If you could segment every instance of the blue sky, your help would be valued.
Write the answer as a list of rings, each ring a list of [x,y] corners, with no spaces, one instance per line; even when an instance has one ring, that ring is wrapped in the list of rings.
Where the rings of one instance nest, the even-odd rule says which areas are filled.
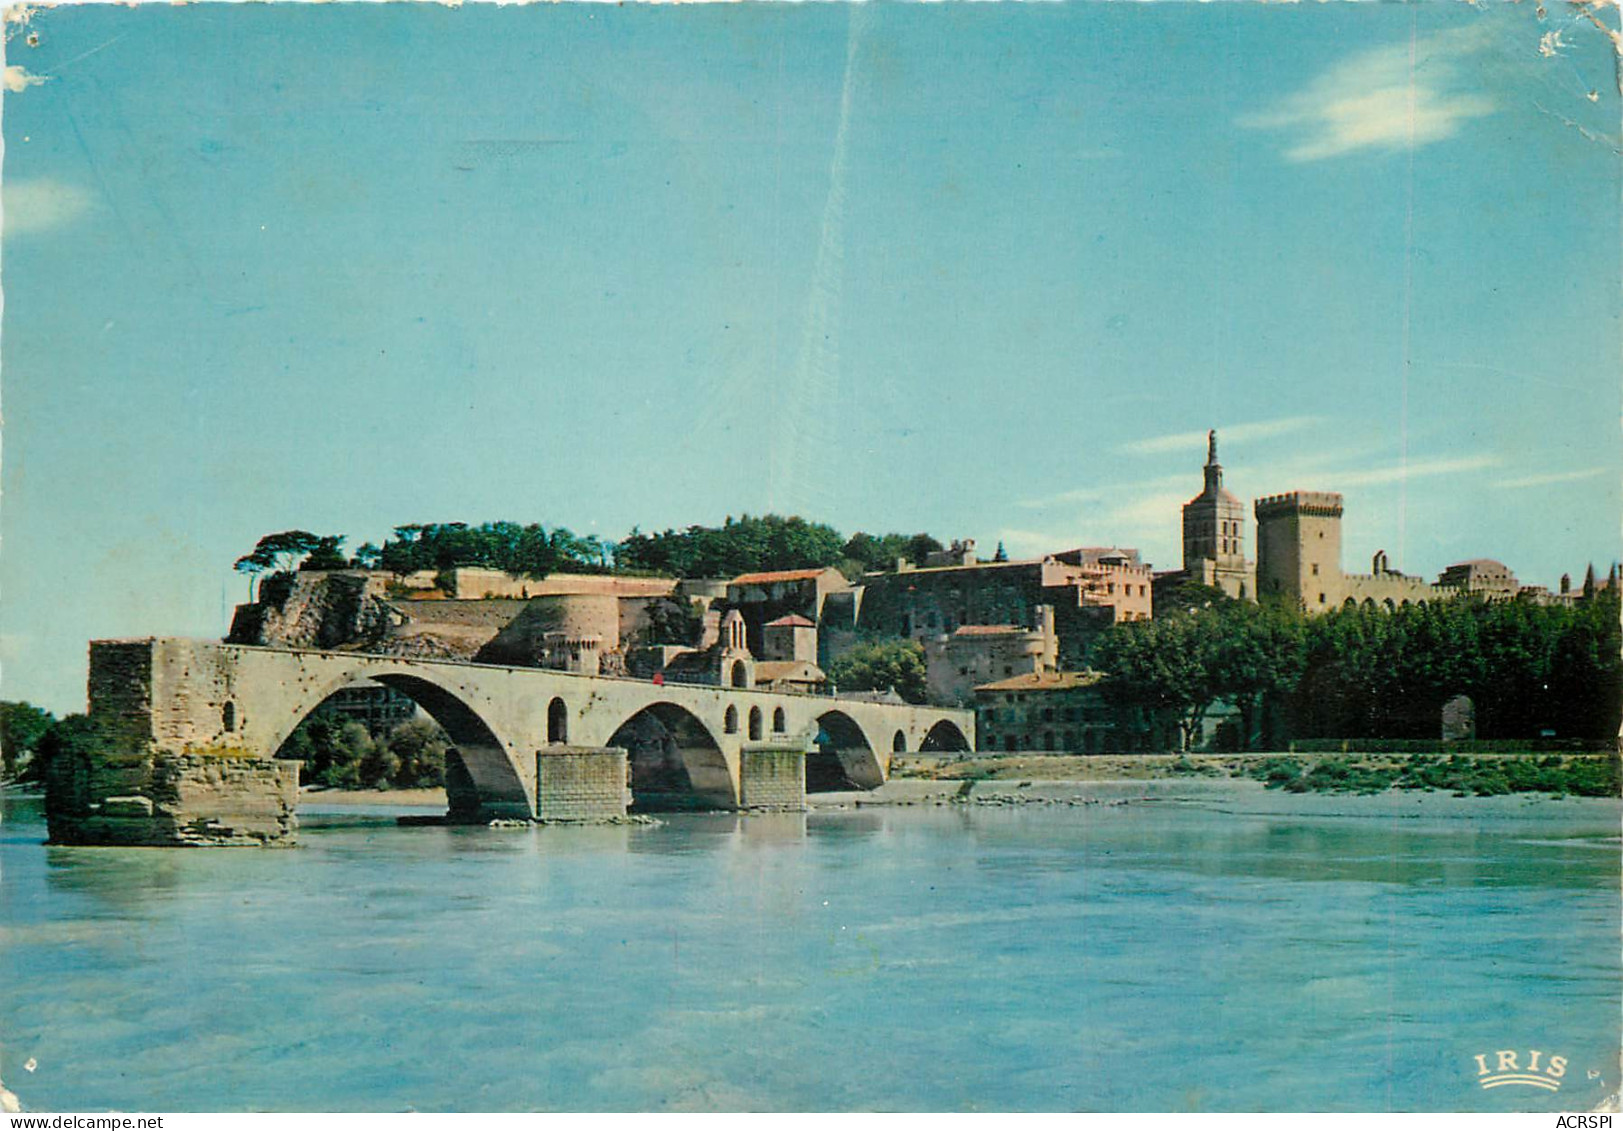
[[[868,531],[924,529],[1026,554],[1081,544],[1136,544],[1158,568],[1178,565],[1179,505],[1198,490],[1206,427],[1219,427],[1229,486],[1244,498],[1298,487],[1344,492],[1347,569],[1384,547],[1397,568],[1430,576],[1461,557],[1495,556],[1542,584],[1619,555],[1619,96],[1610,45],[1576,8],[1497,5],[944,4],[940,5],[218,5],[54,8],[7,27],[4,111],[0,696],[81,709],[86,640],[127,634],[220,635],[245,587],[228,566],[263,533],[295,526],[378,541],[398,522],[516,518],[608,536],[776,509]]]

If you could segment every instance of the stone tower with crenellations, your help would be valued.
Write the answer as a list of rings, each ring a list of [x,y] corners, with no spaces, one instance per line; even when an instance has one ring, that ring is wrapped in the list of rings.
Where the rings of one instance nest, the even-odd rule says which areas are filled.
[[[1242,501],[1222,486],[1222,465],[1218,461],[1216,432],[1210,430],[1202,493],[1183,506],[1183,575],[1186,579],[1221,589],[1230,596],[1239,599],[1254,599],[1256,595],[1254,567],[1245,558],[1246,509]]]
[[[1299,600],[1308,611],[1318,611],[1340,604],[1342,594],[1341,541],[1342,495],[1332,492],[1294,491],[1256,499],[1255,510],[1258,525],[1257,580],[1260,595],[1284,594]]]

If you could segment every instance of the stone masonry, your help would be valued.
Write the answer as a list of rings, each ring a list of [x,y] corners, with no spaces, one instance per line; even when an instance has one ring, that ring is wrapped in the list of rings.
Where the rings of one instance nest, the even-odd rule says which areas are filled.
[[[47,815],[50,840],[57,844],[166,845],[258,845],[291,844],[297,827],[298,763],[275,760],[223,733],[206,742],[178,741],[173,716],[201,709],[224,712],[229,696],[217,703],[199,704],[176,684],[176,664],[189,676],[192,662],[206,664],[207,658],[166,650],[149,641],[116,641],[92,650],[89,680],[90,713],[98,732],[97,748],[71,751],[52,762],[47,779]],[[172,714],[155,713],[153,704],[167,697]]]
[[[52,764],[47,789],[50,843],[66,845],[171,846],[253,846],[292,845],[296,831],[299,763],[228,753],[177,754],[151,748],[127,753],[77,754]]]
[[[744,747],[741,766],[741,807],[754,810],[803,810],[806,802],[806,756],[803,750],[779,746]]]
[[[543,821],[595,821],[625,817],[629,799],[627,752],[623,749],[552,745],[537,753],[537,786],[536,817]]]

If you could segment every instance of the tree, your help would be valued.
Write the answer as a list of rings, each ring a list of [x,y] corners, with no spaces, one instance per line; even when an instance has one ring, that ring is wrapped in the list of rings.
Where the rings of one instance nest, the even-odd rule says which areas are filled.
[[[647,645],[695,646],[698,642],[703,624],[703,612],[700,602],[669,599],[652,603],[647,610],[648,623],[643,638]]]
[[[318,536],[304,530],[291,530],[263,536],[250,553],[237,559],[233,567],[242,572],[257,573],[268,569],[278,572],[290,572],[300,559],[317,548],[321,540]]]
[[[299,760],[305,763],[301,777],[304,782],[336,788],[353,788],[375,785],[386,774],[387,764],[375,758],[373,741],[363,724],[318,710],[309,715],[293,732],[278,751],[276,757]]]
[[[57,721],[51,712],[24,702],[0,702],[0,777],[7,778],[17,777],[20,768],[25,776],[39,780],[31,763],[40,741]]]
[[[923,647],[916,641],[898,638],[861,643],[831,662],[826,671],[829,681],[842,691],[886,691],[893,688],[908,703],[922,703],[926,701],[928,688]]]
[[[1206,609],[1190,613],[1115,625],[1094,643],[1091,663],[1107,676],[1101,692],[1120,709],[1140,708],[1153,715],[1170,715],[1179,726],[1181,750],[1189,750],[1211,704],[1220,696],[1219,649],[1224,627],[1218,614]]]
[[[752,572],[828,567],[840,563],[845,556],[846,543],[834,528],[793,516],[768,515],[759,517],[744,515],[736,520],[730,516],[721,527],[691,526],[681,531],[670,530],[652,535],[635,530],[615,548],[615,560],[620,567],[684,578],[728,578]]]
[[[1181,612],[1186,613],[1205,608],[1221,609],[1233,603],[1234,599],[1220,588],[1192,581],[1181,581],[1157,590],[1154,595],[1155,616],[1159,617]]]
[[[306,559],[300,564],[300,570],[335,570],[348,568],[349,563],[342,553],[341,547],[346,537],[342,535],[318,536]]]
[[[449,738],[436,723],[426,719],[415,719],[400,724],[391,731],[386,740],[387,751],[395,759],[395,766],[390,776],[392,784],[400,788],[424,788],[441,786],[444,782],[445,758],[449,745]]]
[[[401,767],[400,759],[387,743],[375,740],[361,723],[350,721],[343,726],[344,737],[359,754],[355,764],[355,775],[361,788],[383,788],[390,784],[397,775]],[[359,735],[348,729],[352,727],[358,729]]]
[[[1212,651],[1212,685],[1217,697],[1233,703],[1240,713],[1240,749],[1248,749],[1260,728],[1261,718],[1271,703],[1282,701],[1296,686],[1303,673],[1305,658],[1303,614],[1278,604],[1257,605],[1229,600],[1200,615],[1216,619],[1218,633]]]
[[[908,539],[906,556],[908,560],[916,564],[922,563],[929,554],[941,552],[944,548],[943,544],[931,535],[921,533],[915,535]]]
[[[941,550],[941,543],[930,535],[923,533],[912,535],[891,533],[880,536],[859,532],[849,539],[841,550],[845,558],[856,565],[853,572],[857,575],[866,572],[893,572],[898,559],[904,558],[915,562],[922,561],[924,554]]]

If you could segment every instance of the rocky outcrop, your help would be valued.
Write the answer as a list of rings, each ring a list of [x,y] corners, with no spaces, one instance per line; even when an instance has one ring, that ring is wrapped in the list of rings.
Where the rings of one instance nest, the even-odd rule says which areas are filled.
[[[335,649],[346,645],[367,648],[378,643],[404,618],[379,592],[375,577],[363,571],[322,571],[275,575],[261,583],[258,602],[237,607],[227,642],[289,648]]]

